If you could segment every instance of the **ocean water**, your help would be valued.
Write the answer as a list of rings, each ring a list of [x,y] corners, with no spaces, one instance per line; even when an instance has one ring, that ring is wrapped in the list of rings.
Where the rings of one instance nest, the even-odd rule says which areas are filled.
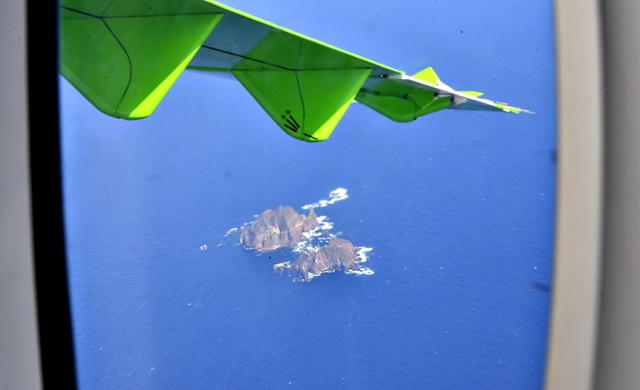
[[[303,144],[284,135],[236,81],[186,72],[153,116],[145,121],[125,122],[101,115],[61,78],[65,209],[76,355],[81,389],[540,389],[544,372],[551,283],[555,188],[555,115],[552,16],[549,2],[496,2],[495,8],[469,1],[418,3],[402,0],[391,9],[381,1],[354,2],[335,15],[338,0],[321,5],[308,1],[279,1],[268,6],[240,0],[230,4],[411,73],[433,64],[446,82],[455,87],[484,90],[491,97],[535,110],[536,116],[446,111],[409,124],[396,124],[361,105],[353,105],[327,144]],[[359,246],[372,247],[367,264],[375,275],[326,274],[308,283],[295,283],[271,270],[274,263],[296,259],[287,250],[260,256],[236,246],[225,234],[265,210],[282,205],[297,208],[326,198],[337,188],[346,188],[349,198],[317,210],[334,224],[333,232]]]

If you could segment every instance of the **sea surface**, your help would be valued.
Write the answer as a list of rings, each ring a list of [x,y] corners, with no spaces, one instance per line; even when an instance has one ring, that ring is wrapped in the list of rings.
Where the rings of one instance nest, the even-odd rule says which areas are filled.
[[[394,123],[363,106],[354,103],[328,143],[308,144],[293,140],[280,131],[240,85],[233,80],[186,72],[151,118],[130,123],[102,115],[61,78],[65,209],[74,332],[80,389],[94,389],[540,389],[543,382],[551,285],[555,192],[556,150],[552,16],[550,1],[495,1],[495,8],[476,1],[397,1],[393,8],[383,1],[353,2],[332,13],[341,2],[281,1],[268,5],[245,0],[229,4],[412,73],[431,64],[452,87],[487,91],[487,96],[532,109],[536,115],[446,111],[406,124]],[[332,233],[369,249],[367,265],[374,275],[323,274],[304,284],[273,272],[272,264],[296,259],[288,250],[259,256],[236,245],[237,236],[224,237],[230,228],[242,226],[264,210],[284,205],[306,213],[302,206],[324,199],[341,187],[349,197],[315,210],[333,224]]]

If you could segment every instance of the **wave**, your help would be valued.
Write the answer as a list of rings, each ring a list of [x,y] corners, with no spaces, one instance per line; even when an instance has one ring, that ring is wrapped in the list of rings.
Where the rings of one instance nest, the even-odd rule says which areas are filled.
[[[238,232],[240,230],[236,227],[232,227],[234,228],[229,229],[226,233],[224,237],[227,237],[232,235]]]
[[[365,267],[363,267],[357,270],[349,270],[345,271],[345,274],[352,275],[350,274],[366,276],[371,276],[375,274],[375,273],[372,269]]]
[[[367,253],[373,251],[373,248],[369,247],[359,247],[359,250],[357,251],[357,255],[359,259],[356,263],[365,263],[368,261],[368,257]]]
[[[322,199],[316,202],[302,206],[301,209],[308,210],[312,208],[323,208],[341,201],[345,200],[349,198],[348,191],[346,188],[340,188],[337,188],[330,192],[329,199]]]
[[[273,267],[274,271],[279,272],[283,272],[284,270],[288,270],[292,269],[292,264],[290,261],[287,261],[279,263],[273,265]]]

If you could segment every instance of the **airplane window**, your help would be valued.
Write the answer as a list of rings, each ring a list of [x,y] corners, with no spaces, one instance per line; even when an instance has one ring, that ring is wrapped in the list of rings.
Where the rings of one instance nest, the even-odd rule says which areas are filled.
[[[396,1],[392,7],[386,1],[247,1],[62,0],[60,7],[61,113],[65,213],[74,338],[80,389],[540,389],[543,381],[550,306],[556,170],[555,85],[552,2]]]

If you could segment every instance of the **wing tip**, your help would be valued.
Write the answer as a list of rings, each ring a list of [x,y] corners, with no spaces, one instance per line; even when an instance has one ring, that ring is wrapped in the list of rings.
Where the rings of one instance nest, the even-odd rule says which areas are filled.
[[[500,109],[507,113],[520,114],[524,113],[525,114],[534,115],[537,114],[533,111],[528,109],[511,106],[506,103],[498,102],[494,102],[495,106]]]

